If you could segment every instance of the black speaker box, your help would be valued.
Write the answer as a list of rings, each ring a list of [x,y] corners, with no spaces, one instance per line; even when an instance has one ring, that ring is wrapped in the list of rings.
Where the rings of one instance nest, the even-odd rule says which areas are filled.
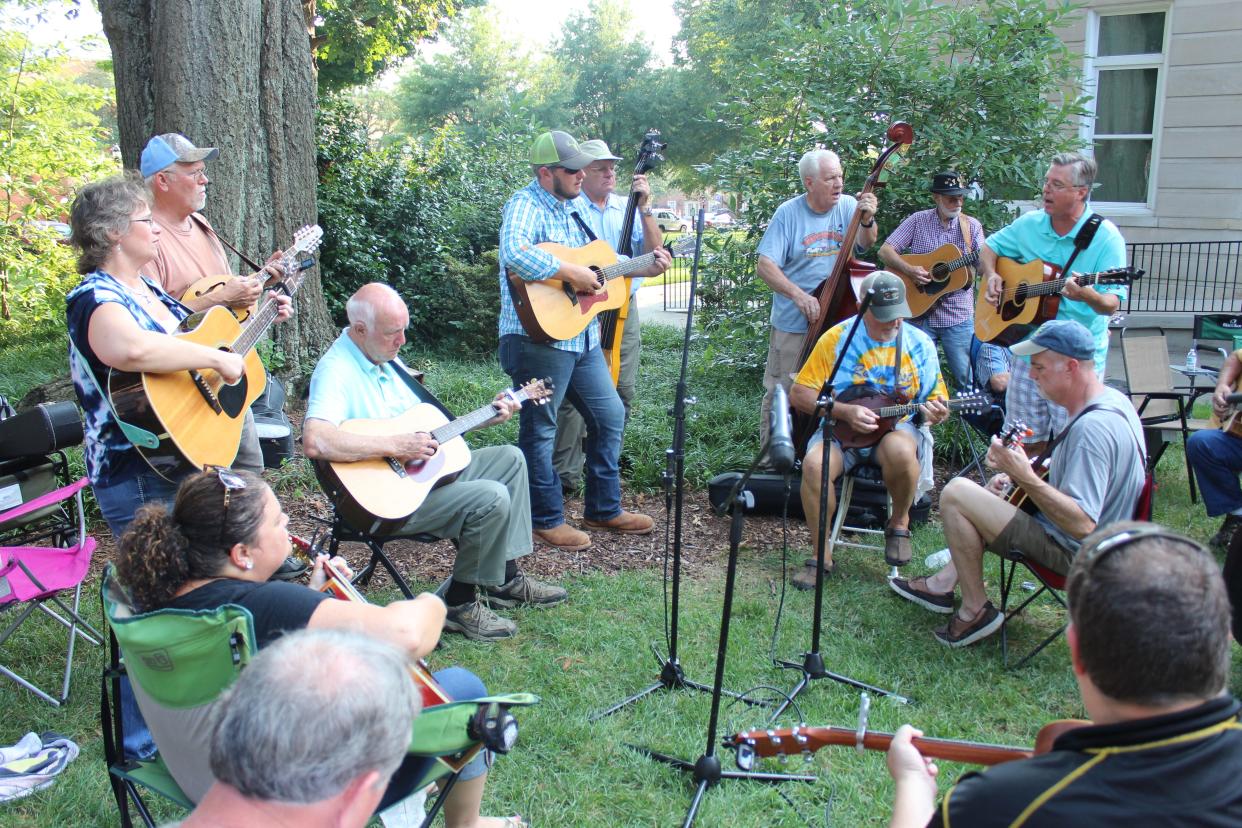
[[[876,470],[874,480],[863,477],[856,478],[847,521],[849,525],[871,528],[880,528],[887,521],[887,491]],[[751,476],[747,487],[754,497],[754,507],[747,511],[751,514],[781,515],[785,493],[783,476],[776,474],[758,473]],[[718,474],[709,481],[709,498],[714,508],[720,507],[744,472],[731,471]],[[795,474],[791,476],[788,513],[791,517],[804,518],[800,494],[800,476]],[[929,518],[931,501],[925,494],[915,502],[911,509],[911,522],[917,524],[925,523]],[[839,499],[842,480],[837,480],[836,494]]]
[[[82,421],[76,404],[72,402],[44,403],[16,414],[0,421],[0,460],[10,459],[33,455],[42,455],[80,444],[84,437]]]

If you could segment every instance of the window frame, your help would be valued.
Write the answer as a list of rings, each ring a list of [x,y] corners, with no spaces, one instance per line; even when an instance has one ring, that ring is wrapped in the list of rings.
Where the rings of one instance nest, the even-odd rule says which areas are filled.
[[[1087,10],[1083,55],[1084,59],[1083,89],[1091,98],[1086,107],[1087,111],[1080,123],[1079,136],[1094,155],[1095,131],[1100,70],[1131,69],[1156,69],[1157,73],[1154,94],[1151,140],[1151,157],[1146,200],[1137,202],[1097,201],[1093,197],[1091,203],[1094,208],[1116,215],[1154,216],[1158,177],[1165,93],[1172,28],[1172,2],[1138,3],[1138,4]],[[1132,54],[1098,57],[1100,18],[1158,12],[1164,15],[1163,35],[1160,53]],[[1109,135],[1104,140],[1141,137],[1138,133]]]

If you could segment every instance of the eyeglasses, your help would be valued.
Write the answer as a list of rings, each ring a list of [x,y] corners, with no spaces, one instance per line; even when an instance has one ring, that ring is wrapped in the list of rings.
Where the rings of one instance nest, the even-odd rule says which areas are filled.
[[[1203,547],[1192,539],[1154,524],[1148,524],[1118,532],[1100,541],[1088,550],[1083,559],[1083,568],[1088,571],[1097,564],[1099,560],[1116,551],[1141,540],[1149,538],[1159,538],[1189,546],[1198,553],[1203,552]]]
[[[206,181],[208,179],[205,168],[189,171],[182,171],[171,168],[163,171],[164,172],[170,172],[190,178],[195,180],[200,179]]]
[[[136,222],[142,222],[152,224],[154,221],[153,217],[148,216],[144,218],[130,218],[131,223]]]
[[[246,489],[246,483],[243,477],[228,468],[217,466],[207,466],[204,471],[213,472],[223,488],[224,492],[219,537],[221,545],[224,540],[224,530],[227,523],[227,515],[232,491]]]
[[[1067,184],[1053,181],[1045,179],[1042,185],[1046,188],[1058,192],[1070,189],[1085,187],[1087,185]]]

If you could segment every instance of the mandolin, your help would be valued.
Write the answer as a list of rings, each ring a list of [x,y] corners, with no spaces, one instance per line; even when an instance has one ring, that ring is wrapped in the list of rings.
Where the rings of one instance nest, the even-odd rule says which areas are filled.
[[[833,436],[844,448],[861,448],[874,445],[895,428],[900,419],[915,413],[919,410],[921,403],[913,402],[904,402],[894,395],[887,394],[870,385],[854,385],[846,389],[837,397],[836,402],[863,406],[872,410],[879,419],[875,430],[870,432],[857,432],[844,419],[837,418]],[[991,405],[986,394],[975,391],[967,394],[962,394],[946,403],[951,412],[981,413]]]
[[[847,746],[870,750],[887,751],[893,739],[892,733],[828,726],[802,726],[790,728],[750,730],[724,739],[725,746],[736,750],[738,767],[749,771],[758,757],[808,756],[826,746]],[[1027,758],[1049,752],[1057,739],[1064,733],[1091,724],[1084,720],[1057,720],[1044,726],[1039,732],[1033,749],[966,741],[921,737],[913,737],[912,744],[925,756],[942,760],[984,765],[993,765]]]
[[[819,303],[819,312],[814,322],[810,324],[803,342],[798,364],[799,369],[806,362],[819,338],[835,323],[856,314],[858,309],[855,284],[875,269],[874,265],[851,258],[861,221],[860,212],[856,210],[845,232],[830,275],[813,293]],[[860,195],[885,187],[884,168],[892,154],[914,142],[914,130],[907,122],[896,121],[888,127],[886,137],[891,143],[881,152],[868,175]],[[815,419],[809,415],[794,411],[794,441],[799,456],[803,455],[808,440],[816,425]]]
[[[410,673],[419,692],[423,708],[449,703],[454,701],[436,681],[426,661],[421,658],[409,663]],[[319,590],[337,599],[361,603],[369,603],[349,579],[326,559],[323,563],[325,582]],[[291,552],[296,556],[305,560],[313,566],[316,557],[320,551],[312,543],[290,533]],[[456,755],[437,757],[454,772],[461,770],[477,753],[482,746],[481,742]]]
[[[625,324],[628,317],[632,292],[630,281],[627,277],[625,287],[629,298],[619,309],[606,311],[600,315],[600,329],[601,349],[608,365],[614,386],[618,384],[621,361],[620,352]],[[668,144],[659,140],[660,132],[653,128],[645,134],[639,150],[633,175],[645,174],[665,159],[660,153]],[[633,227],[638,208],[638,193],[630,192],[618,241],[617,251],[620,255],[631,256]]]
[[[1005,494],[1004,499],[1011,505],[1029,514],[1033,515],[1038,512],[1038,508],[1021,486],[1012,485],[1009,491]],[[1000,436],[1001,442],[1007,449],[1022,445],[1024,437],[1028,437],[1033,434],[1032,430],[1025,424],[1019,421],[1010,425]],[[1032,470],[1041,480],[1046,479],[1049,473],[1049,458],[1045,460],[1036,457],[1032,462]]]
[[[149,444],[134,447],[153,470],[172,482],[207,465],[230,466],[237,454],[245,412],[266,386],[266,372],[254,347],[278,317],[279,305],[274,298],[267,298],[244,328],[228,309],[219,305],[188,317],[181,323],[181,331],[172,335],[189,342],[245,355],[245,374],[231,386],[217,373],[209,369],[158,373],[135,373],[110,369],[106,390],[118,420],[146,430],[152,438]],[[299,228],[281,262],[285,275],[280,284],[282,291],[293,297],[305,278],[300,259],[317,249],[324,231],[317,225]]]
[[[929,272],[930,281],[925,284],[919,284],[913,279],[896,271],[891,271],[906,284],[906,298],[914,318],[927,314],[939,300],[951,293],[969,286],[972,280],[970,267],[976,263],[979,256],[978,252],[963,254],[956,245],[948,243],[927,254],[903,254],[902,259],[910,265],[924,268]]]
[[[984,288],[978,291],[975,312],[975,334],[981,341],[1010,346],[1022,340],[1043,322],[1056,318],[1063,288],[1070,277],[1063,277],[1059,267],[1037,260],[1022,264],[1002,256],[997,260],[996,269],[1004,284],[998,306],[988,302]],[[1127,284],[1144,276],[1144,270],[1125,267],[1095,273],[1079,274],[1075,277],[1080,286]]]
[[[350,462],[313,461],[342,517],[352,526],[372,534],[387,532],[399,527],[419,508],[432,490],[449,481],[470,463],[470,450],[462,435],[481,426],[496,416],[496,409],[490,403],[450,422],[442,410],[431,403],[418,403],[397,417],[382,419],[352,419],[340,424],[339,429],[350,433],[385,436],[427,432],[440,444],[431,459],[418,463],[404,463],[393,457],[382,457]],[[536,404],[545,404],[554,393],[551,379],[531,380],[520,388],[505,392],[509,399],[519,404],[528,400]]]

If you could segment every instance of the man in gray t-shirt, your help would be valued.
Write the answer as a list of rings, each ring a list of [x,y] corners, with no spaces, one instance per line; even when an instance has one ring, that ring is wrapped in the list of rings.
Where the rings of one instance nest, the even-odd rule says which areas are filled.
[[[988,599],[982,573],[984,550],[1006,555],[1011,549],[1057,573],[1066,574],[1083,538],[1096,529],[1131,518],[1145,479],[1141,426],[1132,404],[1120,393],[1103,385],[1094,368],[1095,342],[1091,333],[1077,321],[1057,320],[1044,323],[1030,339],[1011,348],[1016,355],[1031,357],[1031,375],[1043,396],[1068,410],[1068,427],[1054,443],[1046,481],[1034,471],[1020,445],[1008,446],[994,438],[986,461],[999,472],[984,488],[961,476],[949,482],[940,496],[940,508],[952,561],[935,574],[922,578],[890,580],[890,586],[901,596],[932,611],[952,615],[950,623],[934,632],[938,640],[949,646],[965,646],[998,631],[1004,619]],[[1037,512],[1032,516],[1002,497],[1012,487],[1019,487]],[[953,589],[961,585],[961,606],[954,614]]]
[[[801,158],[798,168],[806,192],[781,204],[774,214],[758,247],[757,275],[773,290],[770,342],[764,381],[765,392],[761,418],[761,438],[766,437],[772,396],[778,383],[789,391],[809,322],[818,316],[818,301],[811,294],[831,273],[849,224],[856,210],[860,213],[860,226],[855,245],[859,253],[876,243],[878,230],[875,219],[878,203],[874,193],[867,193],[856,199],[843,193],[843,172],[838,155],[828,150],[811,150]]]

